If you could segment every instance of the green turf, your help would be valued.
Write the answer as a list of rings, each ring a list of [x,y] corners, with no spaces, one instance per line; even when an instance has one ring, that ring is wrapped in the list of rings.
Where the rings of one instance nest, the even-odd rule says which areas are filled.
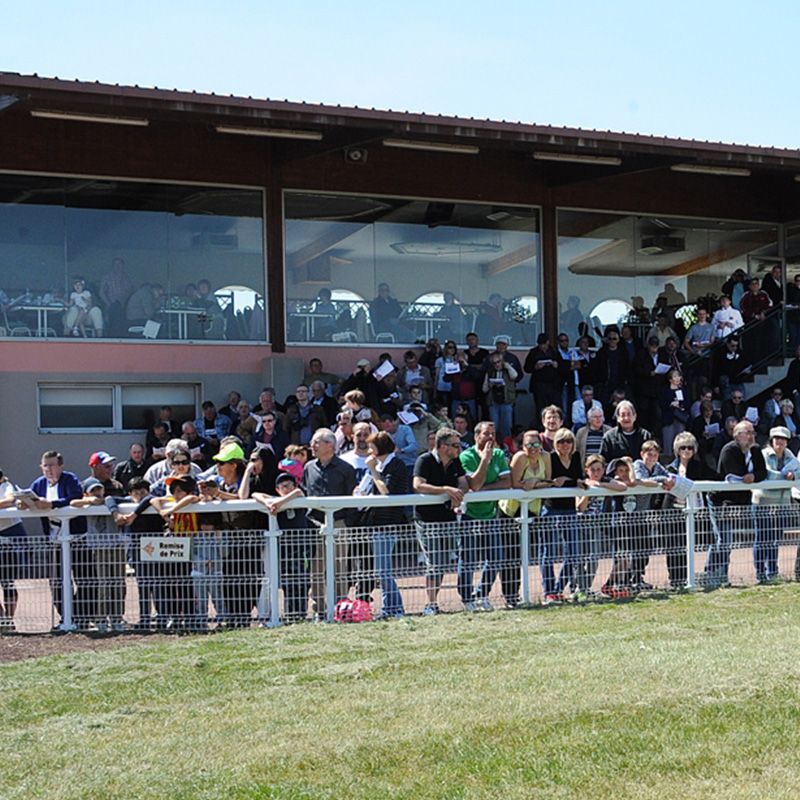
[[[9,664],[0,668],[0,798],[15,798],[547,798],[715,798],[800,797],[800,586],[788,585],[580,608],[555,608],[347,626],[296,626],[274,631],[257,630]]]

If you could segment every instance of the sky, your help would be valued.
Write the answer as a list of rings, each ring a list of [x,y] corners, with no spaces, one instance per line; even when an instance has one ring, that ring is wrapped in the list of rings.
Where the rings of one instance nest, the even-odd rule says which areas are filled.
[[[0,70],[43,76],[298,101],[419,112],[800,149],[800,108],[796,38],[800,17],[800,3],[699,0],[667,3],[515,0],[388,0],[325,2],[321,0],[222,0],[36,1],[0,0],[4,31]]]

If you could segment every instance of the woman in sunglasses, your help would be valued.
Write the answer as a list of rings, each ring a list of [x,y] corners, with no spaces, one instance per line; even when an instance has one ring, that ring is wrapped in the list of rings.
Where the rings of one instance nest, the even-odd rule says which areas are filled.
[[[544,452],[539,432],[534,430],[530,430],[523,433],[521,449],[514,454],[510,463],[512,489],[530,490],[551,487],[551,462],[548,454]],[[506,602],[510,607],[519,603],[520,573],[519,567],[520,551],[519,535],[503,526],[503,547],[506,554],[505,565],[501,571],[501,579],[503,592]],[[500,511],[504,515],[511,518],[519,516],[520,502],[514,499],[499,500]],[[528,501],[529,515],[534,516],[540,515],[542,502],[539,498]],[[535,529],[531,527],[532,540],[535,535]],[[531,541],[531,553],[535,545],[535,541]]]
[[[684,500],[672,494],[665,494],[662,510],[675,509],[666,513],[665,523],[663,528],[667,567],[671,589],[679,590],[686,587],[687,573],[686,543],[684,510],[688,501],[695,502],[698,495],[691,495]],[[702,479],[704,471],[701,461],[697,458],[698,442],[694,435],[688,432],[682,432],[675,437],[673,445],[675,459],[667,468],[668,472],[693,481]]]

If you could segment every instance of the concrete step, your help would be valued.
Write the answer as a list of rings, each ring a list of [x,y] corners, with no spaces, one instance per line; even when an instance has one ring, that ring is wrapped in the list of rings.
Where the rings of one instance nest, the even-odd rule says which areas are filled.
[[[749,398],[759,394],[785,378],[788,370],[788,360],[784,360],[783,364],[769,366],[765,372],[753,375],[753,382],[747,386],[747,397]]]

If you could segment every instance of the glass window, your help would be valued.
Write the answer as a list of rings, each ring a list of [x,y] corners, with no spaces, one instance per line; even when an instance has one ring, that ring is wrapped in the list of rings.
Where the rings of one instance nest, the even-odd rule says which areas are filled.
[[[160,408],[170,406],[172,411],[171,418],[179,425],[184,421],[197,419],[199,385],[193,384],[83,384],[55,385],[41,384],[38,389],[39,401],[39,427],[44,432],[84,432],[89,431],[116,432],[145,430],[159,417]]]
[[[377,342],[407,345],[435,336],[464,342],[465,334],[474,329],[485,344],[504,333],[516,344],[531,344],[541,327],[539,296],[539,214],[535,208],[424,200],[290,192],[285,195],[285,215],[287,339],[291,342]]]
[[[126,430],[143,430],[149,427],[151,413],[163,406],[171,406],[173,419],[181,422],[196,419],[196,387],[192,385],[172,385],[155,384],[151,385],[121,385],[121,410],[122,428]]]
[[[680,337],[686,326],[683,307],[694,309],[697,302],[702,302],[713,311],[731,276],[738,268],[748,273],[748,264],[755,256],[770,257],[777,253],[776,228],[768,224],[568,210],[559,210],[558,215],[558,265],[559,329],[575,341],[580,326],[585,324],[594,336],[608,324],[631,324],[640,339],[644,339],[662,309],[666,314],[670,325]]]
[[[265,340],[265,271],[263,245],[263,194],[260,190],[131,182],[102,179],[76,179],[0,174],[0,325],[10,334],[53,337],[206,340]]]
[[[85,386],[81,387],[39,387],[39,398],[40,428],[45,429],[99,429],[108,430],[113,428],[113,388],[109,386]]]

